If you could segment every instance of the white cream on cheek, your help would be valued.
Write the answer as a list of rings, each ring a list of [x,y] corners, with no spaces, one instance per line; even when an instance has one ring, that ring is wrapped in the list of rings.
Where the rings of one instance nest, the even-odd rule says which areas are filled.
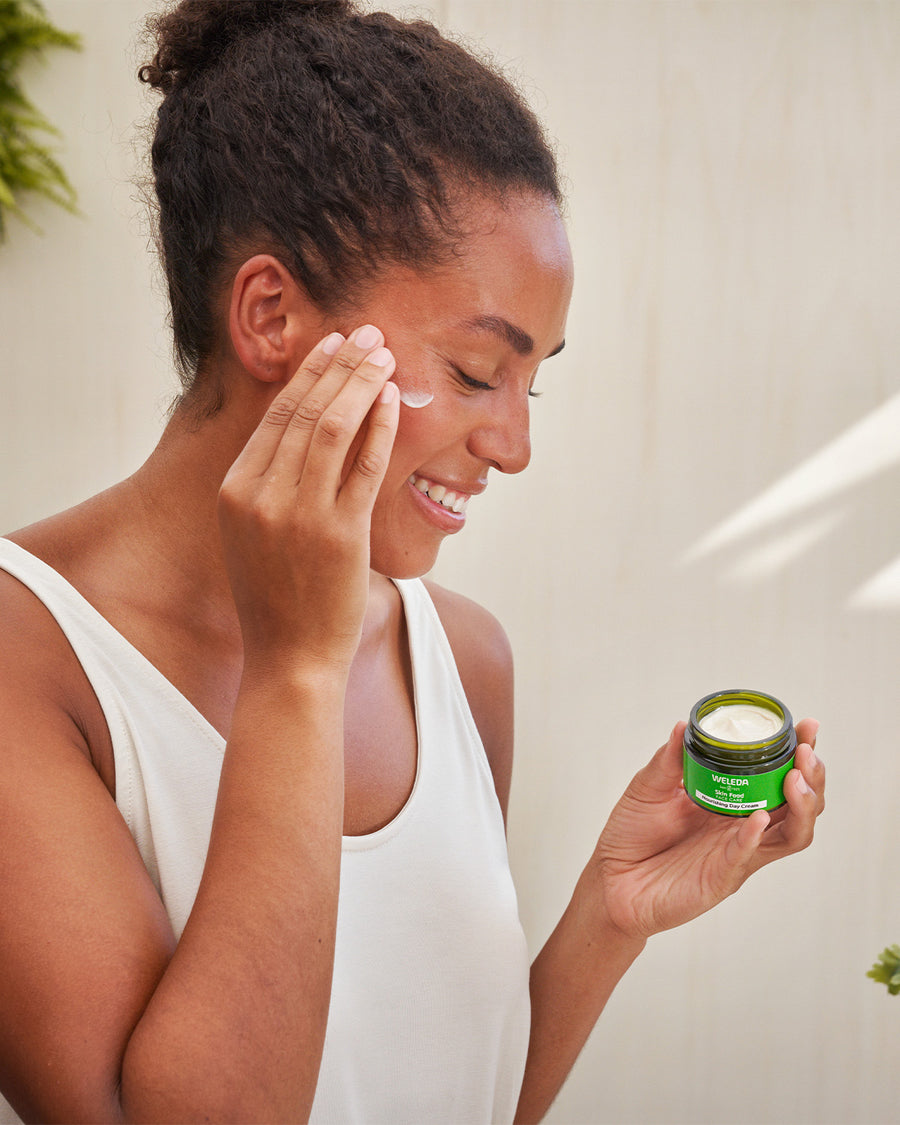
[[[416,409],[420,409],[428,405],[434,398],[433,394],[427,392],[403,389],[400,389],[399,394],[400,401],[410,408]]]
[[[773,736],[781,729],[782,719],[775,713],[765,708],[749,704],[735,704],[718,707],[700,719],[698,725],[702,731],[715,738],[736,742],[757,742]]]

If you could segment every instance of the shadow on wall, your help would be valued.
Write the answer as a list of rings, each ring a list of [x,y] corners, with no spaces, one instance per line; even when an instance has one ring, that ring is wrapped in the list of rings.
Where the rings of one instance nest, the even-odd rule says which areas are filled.
[[[729,560],[724,561],[724,580],[746,585],[772,577],[815,548],[827,549],[828,541],[851,534],[870,536],[858,521],[876,520],[887,526],[870,530],[892,531],[898,506],[890,501],[896,494],[896,470],[900,460],[900,394],[896,395],[845,431],[700,538],[683,556],[683,564],[694,564],[727,552]],[[845,593],[847,609],[900,609],[900,555],[871,574],[856,574]],[[887,503],[879,503],[881,490],[888,489]]]

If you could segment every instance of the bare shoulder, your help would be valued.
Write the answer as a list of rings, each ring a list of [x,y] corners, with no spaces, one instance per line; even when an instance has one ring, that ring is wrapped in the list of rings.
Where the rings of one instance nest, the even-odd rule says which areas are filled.
[[[497,669],[498,664],[511,671],[512,665],[512,652],[508,638],[501,624],[494,615],[478,603],[463,595],[427,580],[425,584],[439,615],[462,676],[465,664],[474,673],[482,673]]]
[[[431,582],[425,583],[446,632],[472,713],[490,763],[498,796],[505,819],[511,781],[513,758],[513,700],[514,677],[512,650],[507,636],[500,622],[486,609],[471,599]]]
[[[81,725],[84,700],[80,687],[77,661],[61,629],[41,601],[20,580],[0,568],[0,618],[4,622],[0,634],[0,714],[27,702],[28,709],[69,715],[75,728]]]
[[[0,878],[5,903],[0,919],[0,1089],[25,1120],[106,1120],[109,1116],[124,1046],[173,948],[174,940],[161,902],[96,763],[98,745],[109,735],[101,708],[62,630],[40,600],[12,575],[0,569],[0,785]],[[48,1059],[53,1061],[53,1082],[47,1081]]]
[[[52,727],[91,761],[111,790],[115,784],[106,767],[111,760],[108,730],[102,710],[79,662],[62,630],[50,612],[30,589],[7,571],[0,569],[0,620],[4,621],[0,635],[0,717],[5,732],[15,729],[19,720],[28,728],[39,722],[46,727]]]

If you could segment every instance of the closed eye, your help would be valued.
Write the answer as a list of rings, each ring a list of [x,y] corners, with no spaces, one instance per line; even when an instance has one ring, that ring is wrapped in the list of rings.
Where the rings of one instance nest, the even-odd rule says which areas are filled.
[[[454,370],[462,383],[467,387],[473,390],[478,390],[489,391],[495,389],[492,385],[483,381],[474,378],[466,374],[460,369],[454,365]]]
[[[473,378],[454,365],[454,370],[461,381],[467,387],[473,390],[490,391],[495,389],[492,385],[483,381]],[[536,398],[542,397],[540,392],[529,389],[528,393],[529,397]]]

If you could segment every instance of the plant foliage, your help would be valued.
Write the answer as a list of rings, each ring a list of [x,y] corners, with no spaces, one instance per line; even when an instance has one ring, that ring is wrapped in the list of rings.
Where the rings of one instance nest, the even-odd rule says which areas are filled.
[[[866,975],[878,982],[886,985],[889,993],[894,996],[900,994],[900,945],[895,944],[888,947],[881,953],[879,958]]]
[[[0,241],[5,237],[7,214],[14,214],[35,230],[35,225],[23,212],[18,199],[22,193],[35,192],[71,211],[75,210],[76,194],[65,173],[46,146],[46,136],[59,136],[58,132],[24,94],[19,73],[21,63],[33,57],[41,58],[46,49],[53,47],[80,49],[80,36],[59,30],[48,20],[40,0],[0,0]]]

